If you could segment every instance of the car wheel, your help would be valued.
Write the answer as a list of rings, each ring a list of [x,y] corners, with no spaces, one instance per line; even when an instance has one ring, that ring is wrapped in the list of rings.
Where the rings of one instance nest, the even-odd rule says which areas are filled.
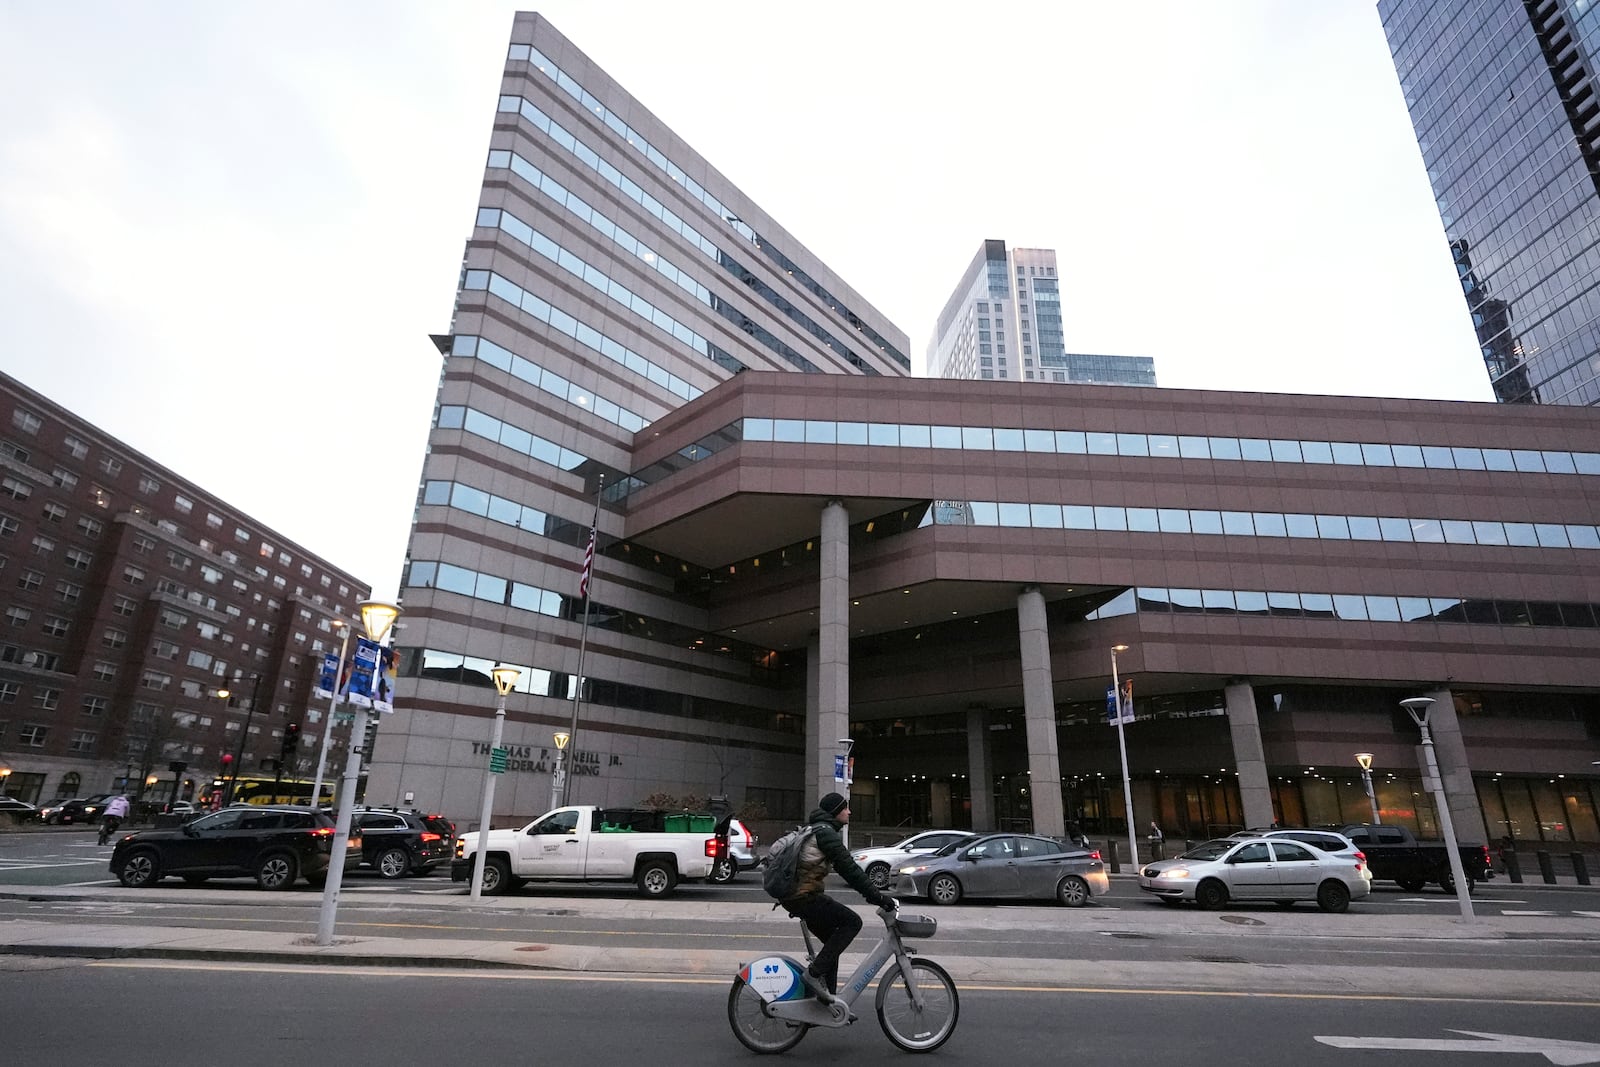
[[[1421,880],[1408,879],[1404,880],[1397,880],[1397,884],[1402,890],[1413,893],[1422,891],[1426,883]]]
[[[1320,884],[1317,894],[1317,904],[1322,911],[1330,913],[1342,913],[1348,910],[1350,899],[1350,891],[1347,885],[1340,881],[1330,879]]]
[[[1224,906],[1228,900],[1228,892],[1226,886],[1221,882],[1215,879],[1210,879],[1203,882],[1197,887],[1195,899],[1197,904],[1204,910],[1216,910]]]
[[[374,867],[382,878],[390,880],[400,879],[408,873],[410,866],[410,857],[404,848],[392,847],[379,854],[374,863]]]
[[[671,893],[677,882],[677,873],[670,863],[658,860],[642,863],[637,875],[636,884],[640,892],[647,897],[663,897]]]
[[[262,889],[272,891],[286,890],[292,887],[298,875],[298,863],[291,854],[278,852],[270,854],[262,859],[258,864],[255,874],[258,884]]]
[[[1446,872],[1440,879],[1438,884],[1443,891],[1448,894],[1454,894],[1456,890],[1456,885],[1452,873]],[[1469,877],[1467,890],[1469,897],[1475,889],[1475,881]]]
[[[194,886],[201,885],[207,882],[209,876],[200,874],[183,875],[183,881],[188,885]]]
[[[156,884],[161,878],[160,864],[158,854],[153,849],[138,849],[126,856],[118,875],[123,886],[133,888],[147,888]]]
[[[510,890],[512,881],[509,863],[503,856],[490,856],[485,859],[480,892],[485,895],[500,895]]]
[[[725,884],[733,881],[737,872],[737,864],[730,855],[716,861],[707,880],[713,884]]]
[[[941,874],[934,877],[928,885],[928,896],[932,902],[942,905],[951,905],[956,903],[962,898],[962,887],[954,876],[947,874]]]
[[[1063,906],[1072,907],[1080,907],[1087,903],[1091,895],[1090,887],[1085,880],[1077,876],[1067,876],[1058,884],[1056,896],[1058,900]]]
[[[886,889],[890,883],[890,869],[888,864],[880,861],[870,864],[865,872],[874,887],[880,890]]]

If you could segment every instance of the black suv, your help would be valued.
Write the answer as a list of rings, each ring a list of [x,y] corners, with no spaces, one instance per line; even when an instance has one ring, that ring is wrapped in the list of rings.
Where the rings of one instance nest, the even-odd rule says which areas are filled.
[[[285,890],[302,877],[316,887],[326,881],[335,831],[334,821],[321,812],[301,808],[240,805],[198,817],[179,826],[127,834],[116,843],[110,862],[110,870],[126,887],[151,887],[168,875],[180,876],[188,884],[199,884],[211,877],[253,876],[264,890]],[[346,874],[360,864],[362,844],[356,833],[352,831],[345,860]]]
[[[352,835],[359,832],[362,839],[362,862],[370,866],[384,879],[399,879],[409,874],[425,875],[437,865],[452,860],[455,826],[441,815],[391,807],[368,807],[355,807],[352,817]]]

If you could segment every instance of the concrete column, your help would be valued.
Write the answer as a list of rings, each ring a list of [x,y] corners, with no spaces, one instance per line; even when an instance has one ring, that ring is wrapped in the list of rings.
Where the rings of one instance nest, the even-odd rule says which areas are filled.
[[[993,773],[990,737],[987,709],[969,708],[967,715],[967,737],[971,815],[971,829],[981,832],[995,829],[993,802]]]
[[[819,635],[813,630],[807,638],[805,677],[805,761],[814,769],[805,773],[803,781],[805,810],[808,812],[820,795],[811,793],[819,748],[818,736],[819,706],[819,668],[820,652]]]
[[[813,759],[815,793],[809,798],[813,802],[828,792],[837,791],[848,795],[848,787],[834,781],[834,756],[843,750],[836,740],[849,736],[849,515],[841,501],[834,499],[827,502],[821,514],[817,676],[816,732]]]
[[[1054,837],[1064,836],[1065,830],[1047,619],[1043,595],[1036,586],[1025,587],[1018,597],[1018,614],[1029,776],[1029,787],[1033,816],[1033,832]]]
[[[1462,844],[1488,844],[1489,838],[1478,799],[1452,693],[1448,688],[1424,693],[1435,701],[1430,710],[1428,721],[1445,794],[1458,842]]]
[[[1246,827],[1266,827],[1275,821],[1269,781],[1261,738],[1253,688],[1247,681],[1236,680],[1225,687],[1225,701],[1244,817]]]

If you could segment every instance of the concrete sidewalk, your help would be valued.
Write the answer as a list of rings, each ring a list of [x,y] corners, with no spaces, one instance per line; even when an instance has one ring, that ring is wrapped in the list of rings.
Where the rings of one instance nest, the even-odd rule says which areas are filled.
[[[914,946],[946,967],[958,982],[976,985],[1277,995],[1426,996],[1482,997],[1489,992],[1518,999],[1594,1002],[1592,982],[1574,973],[1529,969],[1478,968],[1465,953],[1456,967],[1392,967],[1382,963],[1401,942],[1470,941],[1495,954],[1495,946],[1524,941],[1546,942],[1551,950],[1600,956],[1600,917],[1486,916],[1475,921],[1417,916],[1328,915],[1300,908],[1292,912],[1030,907],[933,909],[912,904],[905,910],[932,913],[939,921],[939,935]],[[223,930],[85,922],[68,924],[23,919],[0,922],[0,955],[110,959],[207,960],[275,965],[321,965],[446,970],[493,968],[557,975],[702,976],[713,983],[729,979],[741,964],[770,953],[803,954],[796,925],[764,904],[524,896],[472,901],[462,896],[371,893],[341,900],[341,925],[333,945],[317,946],[310,935],[243,929]],[[591,945],[543,943],[536,934],[571,916],[619,920],[618,932],[647,921],[677,920],[726,924],[737,949],[658,949],[620,946],[614,933],[596,934]],[[370,935],[374,909],[471,909],[507,927],[528,926],[529,938],[503,941]],[[993,932],[1044,929],[1100,933],[1107,938],[1100,959],[1048,959],[940,954],[940,942],[980,940]],[[1371,961],[1340,965],[1252,964],[1251,939],[1284,936],[1305,940],[1308,950],[1339,940],[1348,956],[1351,942],[1372,947]],[[0,887],[0,898],[130,904],[126,889]],[[1145,962],[1112,959],[1117,938],[1186,941],[1183,959]],[[138,893],[139,904],[219,904],[217,893],[176,888]],[[273,904],[304,905],[311,920],[321,896],[308,893],[274,896]],[[864,907],[863,944],[874,934],[872,910]],[[238,904],[261,903],[257,894],[239,894]]]

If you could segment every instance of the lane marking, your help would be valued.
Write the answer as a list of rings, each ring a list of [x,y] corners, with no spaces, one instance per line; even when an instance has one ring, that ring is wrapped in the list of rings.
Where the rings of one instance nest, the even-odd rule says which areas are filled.
[[[224,972],[304,974],[309,971],[345,976],[382,976],[424,978],[473,978],[482,980],[566,982],[604,984],[727,985],[733,976],[630,975],[536,971],[339,965],[321,964],[238,963],[149,959],[91,960],[86,967],[146,970],[191,970]],[[1140,996],[1176,996],[1218,998],[1329,1001],[1491,1004],[1495,1005],[1600,1008],[1600,1000],[1563,1000],[1412,994],[1356,994],[1215,990],[1193,990],[1152,987],[1111,988],[1107,987],[963,982],[958,984],[959,991]]]

